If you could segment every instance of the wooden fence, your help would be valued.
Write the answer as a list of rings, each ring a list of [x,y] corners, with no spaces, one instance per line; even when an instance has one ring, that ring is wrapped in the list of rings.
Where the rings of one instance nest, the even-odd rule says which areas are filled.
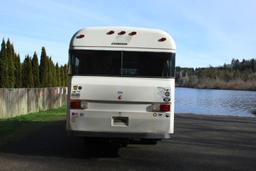
[[[44,111],[48,109],[57,108],[62,106],[66,104],[67,96],[67,88],[65,87],[51,87],[49,88],[14,88],[10,89],[4,88],[0,88],[0,118],[8,118],[20,115],[29,114],[27,113],[35,112]]]

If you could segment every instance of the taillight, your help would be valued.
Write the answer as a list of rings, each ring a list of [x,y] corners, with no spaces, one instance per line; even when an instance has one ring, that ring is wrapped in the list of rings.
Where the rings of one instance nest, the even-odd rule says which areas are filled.
[[[70,103],[70,108],[73,109],[81,109],[81,101],[79,100],[71,100]]]
[[[170,104],[166,103],[162,104],[160,104],[160,111],[163,112],[169,112],[170,110]]]
[[[70,100],[70,109],[87,109],[88,107],[88,103],[84,100],[80,101],[82,100]]]
[[[171,110],[170,105],[169,103],[155,103],[157,104],[152,104],[152,111],[155,112],[169,112]]]

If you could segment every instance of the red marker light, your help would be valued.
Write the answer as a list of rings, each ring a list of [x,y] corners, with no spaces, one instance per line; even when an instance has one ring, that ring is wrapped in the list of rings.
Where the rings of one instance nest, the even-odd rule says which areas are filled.
[[[157,40],[160,42],[166,41],[166,39],[167,38],[163,37]]]
[[[105,34],[110,35],[114,34],[114,32],[115,31],[111,30]]]
[[[138,33],[134,31],[132,32],[130,32],[129,35],[130,36],[136,35]]]
[[[125,31],[121,31],[117,34],[120,35],[122,35],[126,33]]]
[[[80,39],[85,37],[85,35],[83,34],[81,34],[75,37],[78,39]]]

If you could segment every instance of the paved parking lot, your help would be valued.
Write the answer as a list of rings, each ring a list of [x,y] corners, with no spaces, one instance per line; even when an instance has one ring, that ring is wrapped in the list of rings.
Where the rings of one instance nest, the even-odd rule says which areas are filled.
[[[175,122],[175,134],[172,139],[160,142],[156,145],[128,145],[128,147],[120,149],[117,156],[116,151],[108,147],[91,146],[90,148],[84,146],[83,140],[78,137],[68,137],[65,133],[65,121],[60,121],[56,122],[24,138],[18,142],[13,144],[8,144],[0,149],[0,170],[20,170],[38,170],[107,170],[201,170],[255,170],[256,166],[256,118],[215,117],[191,115],[176,115]]]

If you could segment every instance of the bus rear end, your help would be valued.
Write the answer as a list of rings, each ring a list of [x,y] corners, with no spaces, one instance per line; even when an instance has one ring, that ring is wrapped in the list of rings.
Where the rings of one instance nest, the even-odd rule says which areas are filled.
[[[175,53],[170,51],[140,49],[123,47],[113,48],[113,46],[102,48],[87,48],[77,48],[71,45],[70,52],[70,73],[69,94],[67,118],[67,132],[80,136],[96,138],[123,139],[130,141],[138,140],[143,141],[148,140],[154,142],[161,139],[168,139],[174,131],[174,92],[175,82],[174,78],[175,58]],[[104,33],[108,31],[103,29]]]

